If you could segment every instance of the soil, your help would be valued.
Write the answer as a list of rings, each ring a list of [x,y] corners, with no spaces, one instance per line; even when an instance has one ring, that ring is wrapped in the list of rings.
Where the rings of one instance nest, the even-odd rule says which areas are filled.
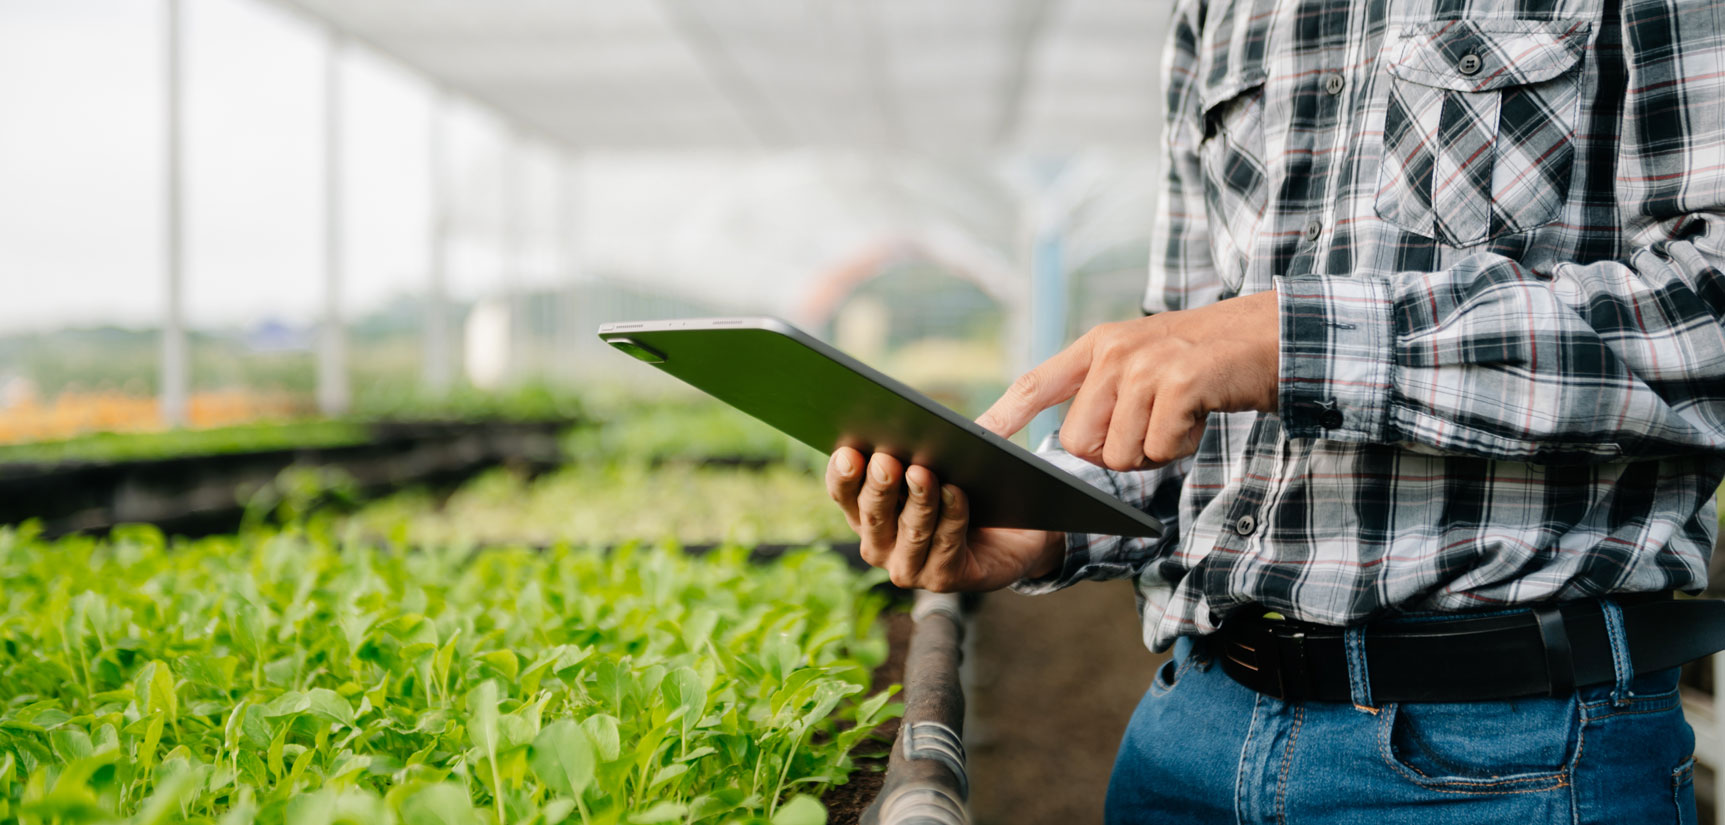
[[[893,719],[882,725],[865,743],[858,746],[859,755],[855,757],[855,768],[846,784],[833,787],[821,798],[828,810],[828,825],[857,825],[861,815],[874,800],[883,786],[889,752],[899,730],[899,720]],[[877,690],[903,682],[905,661],[914,624],[908,612],[899,611],[883,615],[889,646],[888,660],[874,670],[872,684]]]
[[[1005,591],[988,594],[972,616],[964,677],[968,704],[965,734],[971,783],[970,808],[975,825],[1060,822],[1076,824],[1101,822],[1106,788],[1115,753],[1130,715],[1165,656],[1152,654],[1143,646],[1131,586],[1123,581],[1081,584],[1050,595],[1029,597]]]

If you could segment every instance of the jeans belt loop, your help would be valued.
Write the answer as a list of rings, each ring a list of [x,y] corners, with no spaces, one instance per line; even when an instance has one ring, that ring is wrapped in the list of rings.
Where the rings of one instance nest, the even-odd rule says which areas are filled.
[[[1370,680],[1370,672],[1366,656],[1366,647],[1365,643],[1366,627],[1362,625],[1357,625],[1346,628],[1343,635],[1343,643],[1347,661],[1350,699],[1355,708],[1361,711],[1375,714],[1378,710],[1372,698]]]
[[[1606,598],[1599,600],[1608,637],[1614,673],[1614,685],[1611,698],[1614,707],[1625,707],[1633,695],[1631,684],[1636,675],[1628,646],[1622,608],[1614,599]]]

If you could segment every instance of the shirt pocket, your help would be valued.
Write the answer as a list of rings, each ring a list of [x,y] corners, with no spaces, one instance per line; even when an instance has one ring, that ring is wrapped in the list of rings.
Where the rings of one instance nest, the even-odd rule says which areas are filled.
[[[1210,229],[1212,258],[1227,293],[1237,294],[1241,288],[1250,254],[1267,206],[1269,181],[1264,161],[1263,76],[1255,71],[1207,88],[1203,119],[1204,135],[1198,153],[1203,168],[1207,224]]]
[[[1473,246],[1507,233],[1522,232],[1556,221],[1567,198],[1574,164],[1576,127],[1580,100],[1580,65],[1591,25],[1579,21],[1450,20],[1420,23],[1406,29],[1391,48],[1384,128],[1384,148],[1376,205],[1378,217],[1405,230],[1457,247]]]

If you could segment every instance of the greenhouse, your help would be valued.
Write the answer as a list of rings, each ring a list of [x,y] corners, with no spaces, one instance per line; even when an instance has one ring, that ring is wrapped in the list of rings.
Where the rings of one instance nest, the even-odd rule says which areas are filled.
[[[994,825],[1097,822],[1725,821],[1715,770],[1725,763],[1725,623],[1716,594],[1725,408],[1718,248],[1651,249],[1672,267],[1585,279],[1581,264],[1516,262],[1465,284],[1437,283],[1493,255],[1544,254],[1514,187],[1485,172],[1480,246],[1432,191],[1384,186],[1364,218],[1295,173],[1326,152],[1286,147],[1305,116],[1359,92],[1373,176],[1406,104],[1433,130],[1458,110],[1563,82],[1574,52],[1549,20],[1463,21],[1464,37],[1389,18],[1409,33],[1353,68],[1264,68],[1301,35],[1293,0],[876,2],[425,0],[0,0],[0,456],[0,823],[400,823],[404,825]],[[1398,197],[1423,197],[1432,272],[1368,272],[1367,233],[1421,221]],[[1644,778],[1665,818],[1604,813],[1590,786],[1631,805]]]

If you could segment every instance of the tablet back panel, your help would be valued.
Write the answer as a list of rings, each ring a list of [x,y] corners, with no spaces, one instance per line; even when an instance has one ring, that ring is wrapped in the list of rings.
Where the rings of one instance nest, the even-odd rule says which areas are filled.
[[[888,452],[902,461],[928,466],[942,482],[958,485],[971,500],[971,524],[1135,536],[1158,536],[1163,530],[1156,520],[1095,488],[934,401],[775,318],[731,318],[605,324],[598,333],[605,341],[825,453],[841,445]]]

